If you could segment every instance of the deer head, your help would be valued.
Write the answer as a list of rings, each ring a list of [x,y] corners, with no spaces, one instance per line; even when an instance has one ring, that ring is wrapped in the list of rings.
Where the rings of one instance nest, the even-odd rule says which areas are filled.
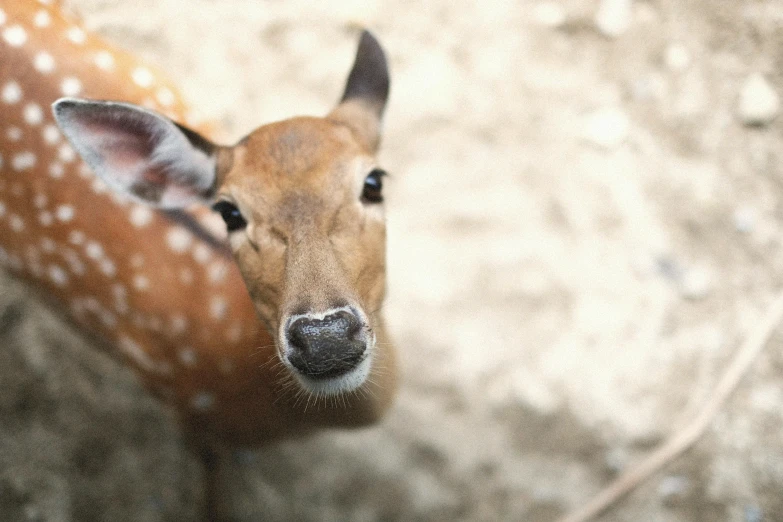
[[[183,208],[197,203],[208,205],[221,214],[227,226],[228,241],[259,317],[275,337],[279,358],[306,391],[327,396],[360,388],[370,373],[379,329],[383,328],[375,312],[380,308],[385,292],[385,230],[382,189],[384,173],[374,160],[379,143],[381,121],[389,90],[389,78],[384,53],[375,38],[365,30],[341,102],[325,118],[299,117],[262,126],[232,146],[221,146],[151,110],[125,103],[64,98],[52,106],[57,122],[78,153],[109,186],[136,199],[159,208]]]

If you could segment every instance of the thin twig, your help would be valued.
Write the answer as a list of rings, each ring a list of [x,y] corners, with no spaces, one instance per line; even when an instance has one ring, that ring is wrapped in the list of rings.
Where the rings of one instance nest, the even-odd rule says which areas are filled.
[[[661,445],[635,466],[617,478],[582,507],[568,514],[556,522],[586,522],[609,508],[612,504],[646,480],[653,474],[686,450],[701,437],[730,394],[734,391],[740,381],[769,340],[776,327],[783,318],[783,293],[781,293],[768,309],[755,329],[751,331],[744,343],[733,357],[706,403],[693,420],[674,433]]]

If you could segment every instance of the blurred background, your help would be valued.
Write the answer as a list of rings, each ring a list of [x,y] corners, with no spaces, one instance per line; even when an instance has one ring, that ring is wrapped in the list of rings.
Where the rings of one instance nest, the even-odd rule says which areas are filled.
[[[224,140],[233,141],[262,123],[299,114],[325,114],[340,96],[361,26],[371,27],[388,51],[393,78],[380,163],[388,170],[389,288],[386,315],[402,354],[403,384],[396,406],[381,426],[358,432],[331,432],[254,451],[236,451],[223,477],[224,495],[236,520],[298,521],[443,520],[524,520],[546,522],[580,504],[694,415],[743,339],[783,284],[782,140],[778,98],[783,88],[783,0],[747,0],[388,1],[69,0],[89,28],[165,69],[201,115],[218,122]],[[191,520],[201,500],[203,477],[171,415],[141,390],[131,374],[57,319],[20,286],[2,274],[0,362],[0,520]],[[600,518],[604,521],[783,521],[783,338],[776,336],[698,445]]]

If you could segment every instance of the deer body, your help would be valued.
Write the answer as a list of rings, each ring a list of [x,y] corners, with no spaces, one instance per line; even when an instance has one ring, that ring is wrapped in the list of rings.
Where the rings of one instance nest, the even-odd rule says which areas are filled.
[[[389,404],[395,384],[394,354],[377,311],[385,294],[385,230],[381,205],[364,197],[373,170],[380,118],[387,89],[384,57],[372,37],[365,33],[343,101],[327,118],[296,118],[261,127],[233,147],[217,146],[192,130],[173,123],[188,117],[176,91],[157,71],[84,31],[78,23],[58,10],[32,1],[0,1],[0,265],[37,286],[61,310],[84,329],[100,337],[125,358],[153,393],[174,406],[199,440],[210,444],[257,444],[327,426],[360,426],[376,420]],[[215,204],[230,228],[241,220],[245,225],[226,234],[224,225],[215,227],[216,214],[205,208],[191,210],[191,203]],[[61,96],[54,113],[67,138],[57,128],[49,108]],[[78,159],[78,152],[99,173],[100,179]],[[85,102],[76,96],[117,102]]]

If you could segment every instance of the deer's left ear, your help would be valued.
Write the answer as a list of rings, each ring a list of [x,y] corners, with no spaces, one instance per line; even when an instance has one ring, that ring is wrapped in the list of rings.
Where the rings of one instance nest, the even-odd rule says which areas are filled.
[[[386,57],[378,41],[369,31],[365,30],[361,36],[354,64],[348,78],[342,100],[327,118],[347,124],[371,152],[377,150],[380,140],[382,118],[388,97],[390,83]]]
[[[167,208],[183,207],[195,203],[209,201],[215,189],[218,147],[197,134],[150,110],[127,103],[62,98],[53,105],[54,116],[62,131],[83,159],[110,187],[152,205]]]

